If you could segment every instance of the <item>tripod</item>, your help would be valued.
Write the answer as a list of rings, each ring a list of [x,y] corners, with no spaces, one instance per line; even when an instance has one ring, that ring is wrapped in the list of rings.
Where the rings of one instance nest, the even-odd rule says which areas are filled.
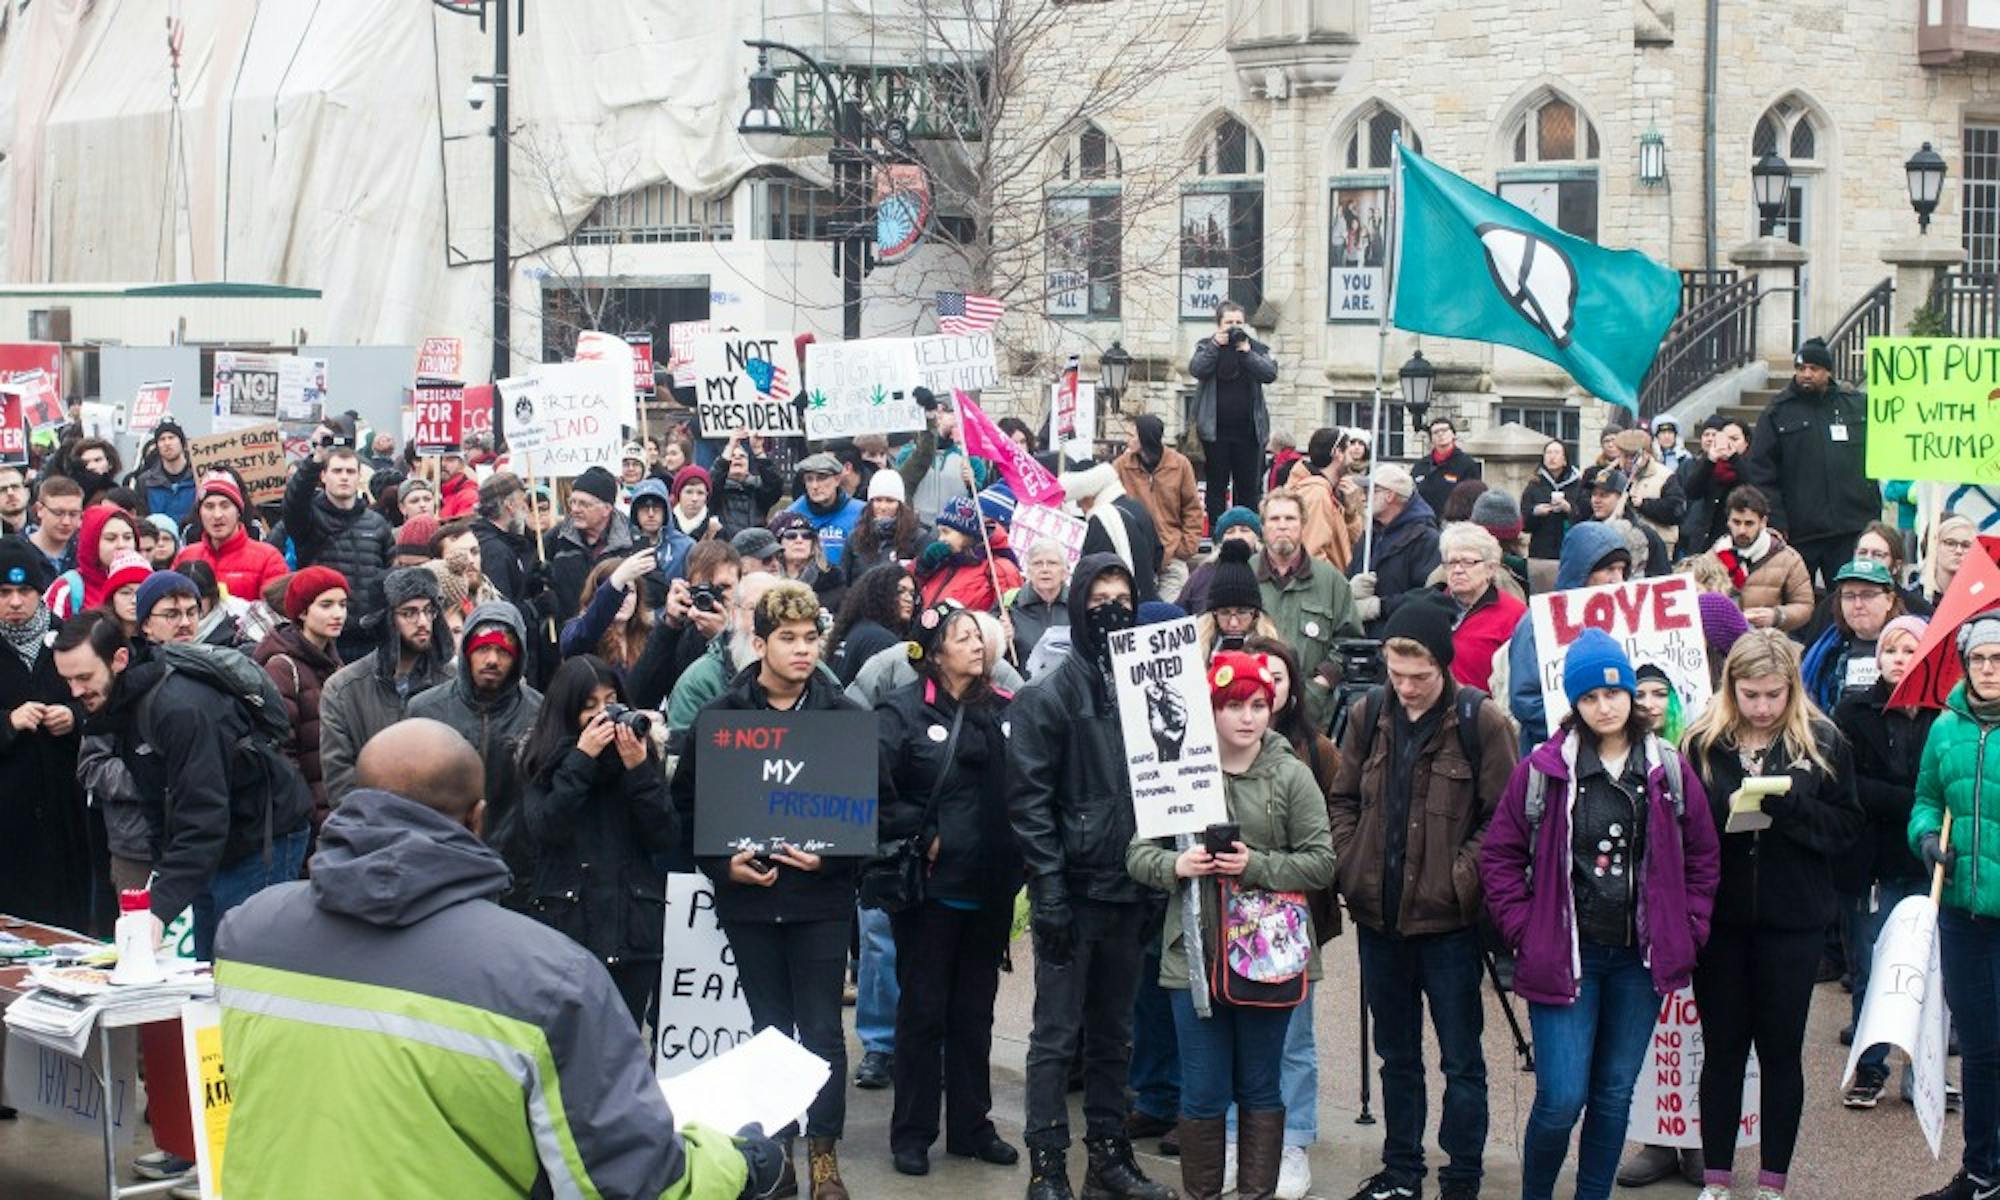
[[[1513,1039],[1515,1053],[1520,1060],[1520,1071],[1531,1074],[1534,1070],[1532,1046],[1525,1033],[1513,1006],[1510,993],[1502,987],[1494,953],[1482,949],[1481,956],[1486,975],[1499,1001]],[[1371,1083],[1372,1057],[1370,1046],[1370,1019],[1365,979],[1357,973],[1360,1029],[1360,1111],[1355,1120],[1356,1125],[1374,1125],[1376,1121],[1371,1109],[1372,1089]]]

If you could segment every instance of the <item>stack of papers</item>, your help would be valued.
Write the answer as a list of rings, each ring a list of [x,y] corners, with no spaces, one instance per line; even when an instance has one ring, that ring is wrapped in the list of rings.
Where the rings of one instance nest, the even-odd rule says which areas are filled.
[[[830,1076],[830,1065],[773,1028],[766,1028],[726,1053],[658,1084],[673,1113],[676,1130],[693,1122],[730,1135],[753,1122],[771,1134],[800,1118]]]
[[[204,998],[214,994],[207,964],[161,959],[166,978],[159,983],[135,986],[111,983],[109,969],[78,966],[50,967],[30,966],[28,981],[32,988],[6,1009],[4,1020],[6,1027],[38,1042],[80,1055],[95,1024],[101,1016],[164,1005],[174,1007],[191,998]]]

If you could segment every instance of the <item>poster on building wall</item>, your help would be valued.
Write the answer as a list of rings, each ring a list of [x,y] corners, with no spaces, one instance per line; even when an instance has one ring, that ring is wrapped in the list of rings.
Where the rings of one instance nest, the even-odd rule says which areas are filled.
[[[1182,196],[1180,249],[1181,273],[1179,310],[1182,319],[1213,318],[1217,307],[1228,296],[1229,286],[1228,266],[1231,211],[1231,196],[1227,193],[1196,193]]]
[[[805,436],[815,440],[924,429],[927,417],[915,401],[914,389],[924,382],[914,338],[879,338],[845,342],[813,343],[807,347],[807,373],[811,383],[805,417]]]
[[[1048,201],[1047,221],[1048,229],[1046,314],[1053,317],[1087,317],[1089,310],[1090,197],[1055,197]]]
[[[694,337],[695,398],[697,423],[704,437],[721,438],[734,433],[749,433],[769,437],[800,437],[805,433],[796,401],[799,379],[795,338],[791,332],[712,332]]]
[[[1600,628],[1621,644],[1632,663],[1657,665],[1669,676],[1687,720],[1706,709],[1711,697],[1707,652],[1693,577],[1685,575],[1670,576],[1539,594],[1530,598],[1530,614],[1538,655],[1548,726],[1552,730],[1570,710],[1564,686],[1563,668],[1567,648],[1588,628]]]
[[[1362,188],[1332,188],[1330,209],[1332,214],[1329,247],[1329,320],[1379,322],[1386,299],[1386,285],[1388,189],[1380,187]]]

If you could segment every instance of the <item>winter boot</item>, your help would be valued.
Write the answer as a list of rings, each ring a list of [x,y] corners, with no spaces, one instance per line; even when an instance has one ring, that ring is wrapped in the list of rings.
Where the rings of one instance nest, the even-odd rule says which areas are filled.
[[[1075,1200],[1067,1176],[1066,1147],[1031,1147],[1029,1148],[1031,1171],[1027,1200]]]
[[[1173,1189],[1149,1180],[1137,1167],[1129,1140],[1120,1135],[1105,1137],[1086,1137],[1085,1144],[1088,1154],[1088,1167],[1082,1200],[1178,1200]]]
[[[1226,1136],[1226,1118],[1196,1120],[1183,1117],[1178,1124],[1184,1197],[1188,1200],[1219,1200],[1223,1193],[1223,1171]]]
[[[837,1156],[837,1139],[829,1137],[810,1137],[808,1141],[810,1188],[809,1200],[849,1200],[849,1194],[841,1178]]]
[[[1239,1109],[1238,1146],[1238,1200],[1274,1200],[1282,1162],[1286,1110],[1282,1108],[1254,1110]]]

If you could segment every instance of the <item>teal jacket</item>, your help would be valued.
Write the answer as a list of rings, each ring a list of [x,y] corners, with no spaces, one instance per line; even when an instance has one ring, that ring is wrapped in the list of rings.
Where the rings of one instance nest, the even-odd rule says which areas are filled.
[[[1920,856],[1923,837],[1939,831],[1947,807],[1953,819],[1949,842],[1958,855],[1947,877],[1942,903],[1977,916],[2000,917],[2000,726],[1982,725],[1971,713],[1964,680],[1951,691],[1946,707],[1932,727],[1922,755],[1907,839],[1913,852]]]

